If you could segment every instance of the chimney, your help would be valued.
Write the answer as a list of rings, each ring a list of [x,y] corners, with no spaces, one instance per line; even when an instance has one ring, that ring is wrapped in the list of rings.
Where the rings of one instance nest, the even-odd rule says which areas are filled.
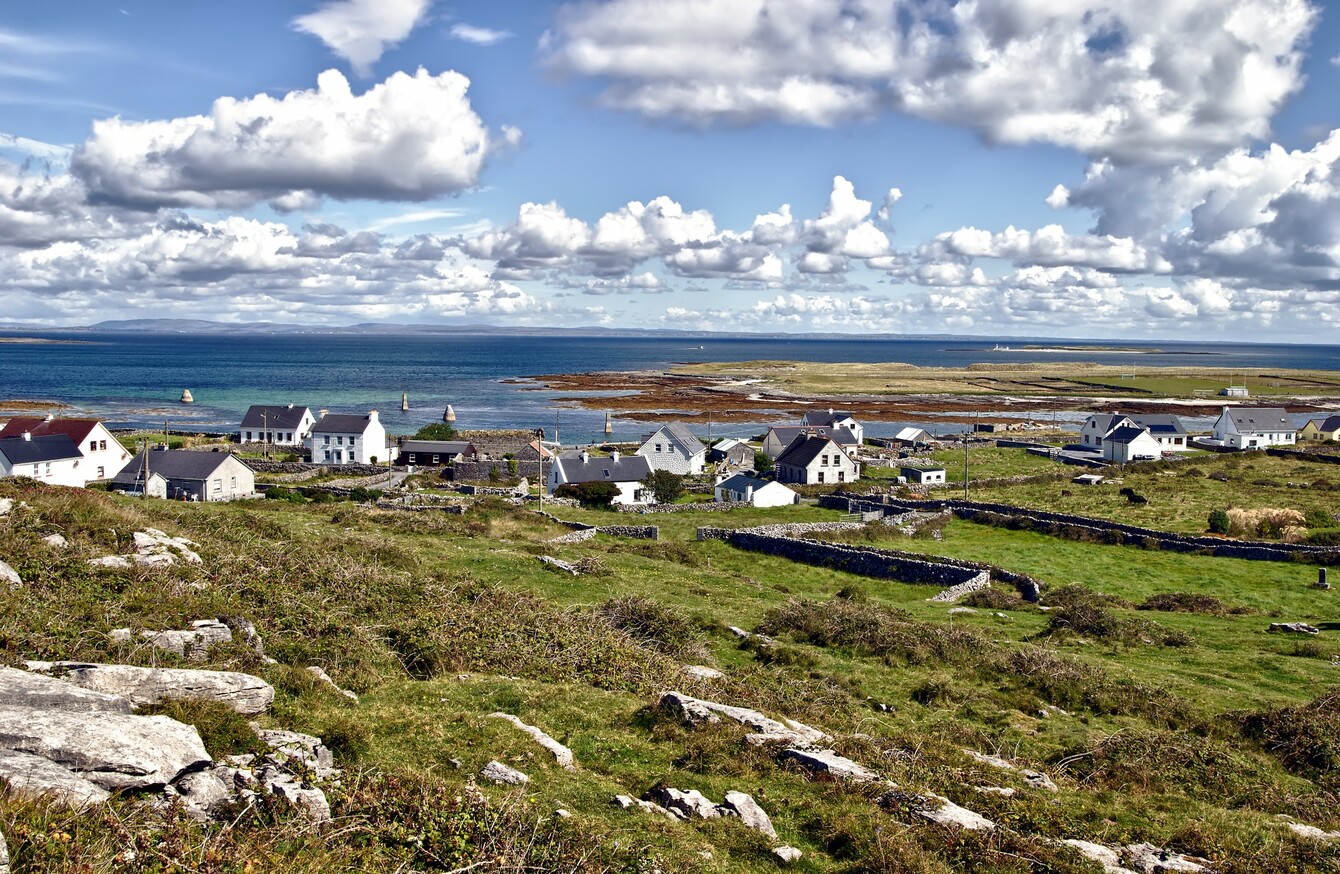
[[[51,422],[55,420],[55,417],[53,413],[48,413],[45,417],[44,422]]]
[[[318,410],[318,419],[324,419],[327,415],[329,410],[324,409]]]
[[[378,422],[378,411],[374,410],[370,410],[366,418],[371,422]]]
[[[287,409],[293,410],[292,409],[294,408],[294,404],[290,403],[287,405]]]
[[[26,441],[31,441],[31,432],[25,431],[22,435],[22,439]]]
[[[616,450],[610,453],[611,461],[617,463],[620,457],[620,453]]]
[[[584,448],[580,453],[579,458],[583,464],[589,462],[589,454]]]

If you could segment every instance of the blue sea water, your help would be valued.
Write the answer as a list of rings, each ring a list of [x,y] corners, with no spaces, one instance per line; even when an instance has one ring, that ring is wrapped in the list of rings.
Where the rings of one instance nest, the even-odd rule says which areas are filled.
[[[1001,341],[1015,348],[1008,352],[989,339],[912,339],[733,337],[635,337],[330,334],[246,334],[216,335],[54,332],[35,336],[73,343],[0,343],[0,399],[52,400],[70,404],[74,414],[98,415],[114,427],[161,427],[166,417],[174,430],[232,430],[248,405],[293,403],[348,414],[377,408],[392,433],[411,433],[426,423],[440,421],[445,405],[453,404],[461,428],[545,427],[551,437],[557,413],[562,441],[569,444],[597,439],[603,434],[604,413],[554,403],[563,394],[503,380],[597,370],[663,369],[682,362],[778,359],[837,362],[898,362],[926,366],[961,366],[977,362],[1070,361],[1150,367],[1183,365],[1212,366],[1251,380],[1277,367],[1340,370],[1340,346],[1189,343],[1119,343],[1159,352],[1113,352],[1082,341]],[[645,430],[641,423],[618,417],[618,397],[610,397],[617,438],[630,439]],[[757,433],[757,422],[714,426],[714,437]],[[1022,343],[1087,347],[1081,351],[1016,351]],[[182,389],[191,389],[195,404],[179,404]],[[400,411],[401,392],[408,393],[411,410]],[[872,428],[876,435],[899,425]]]

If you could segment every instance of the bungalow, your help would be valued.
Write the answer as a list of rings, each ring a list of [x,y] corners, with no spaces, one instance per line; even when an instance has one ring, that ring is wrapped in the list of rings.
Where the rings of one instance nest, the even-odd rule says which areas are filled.
[[[855,452],[860,445],[860,441],[851,430],[845,427],[817,426],[771,426],[762,443],[762,451],[770,458],[776,460],[796,441],[807,436],[818,436],[831,439],[850,453]]]
[[[10,419],[0,431],[0,439],[19,437],[26,433],[36,438],[64,434],[76,444],[84,460],[79,468],[83,485],[91,481],[108,479],[121,470],[130,459],[130,454],[101,422],[95,419],[59,418],[49,416],[44,419],[17,417]]]
[[[728,438],[718,442],[710,448],[707,458],[708,461],[737,467],[752,466],[754,457],[754,449],[747,442],[734,438]]]
[[[1104,459],[1115,463],[1123,463],[1160,458],[1162,449],[1149,428],[1136,425],[1126,421],[1103,436],[1102,447]]]
[[[864,438],[864,428],[850,413],[839,412],[829,409],[826,413],[821,411],[808,411],[802,417],[802,426],[821,426],[836,429],[845,429],[851,432],[855,439],[854,446],[858,447],[862,445]]]
[[[584,451],[561,454],[555,458],[546,481],[550,494],[562,485],[591,482],[606,482],[614,484],[619,490],[612,502],[620,504],[645,504],[655,501],[651,491],[643,487],[642,481],[651,474],[652,468],[648,459],[640,455],[624,456],[617,452],[611,453],[608,457],[591,455]]]
[[[291,404],[277,406],[263,405],[251,405],[243,418],[238,433],[238,443],[264,442],[275,445],[303,447],[316,420],[310,408]]]
[[[719,502],[747,503],[757,507],[776,507],[800,503],[800,496],[779,482],[763,480],[740,473],[729,477],[716,484],[714,491],[715,500]]]
[[[703,472],[708,449],[682,422],[673,422],[664,425],[645,437],[635,454],[647,459],[653,470],[664,470],[683,475],[699,474]]]
[[[477,457],[478,453],[472,442],[464,441],[411,440],[403,440],[399,445],[399,455],[397,461],[402,464],[410,465],[435,466],[453,463],[456,459]]]
[[[1081,429],[1081,442],[1084,446],[1107,453],[1104,447],[1104,438],[1118,427],[1129,425],[1147,429],[1159,448],[1160,453],[1186,451],[1190,449],[1187,431],[1178,417],[1171,415],[1159,415],[1123,416],[1119,414],[1093,414],[1088,417]]]
[[[859,466],[834,440],[823,436],[811,435],[797,440],[776,459],[775,468],[777,480],[784,483],[811,484],[821,484],[853,482],[859,478]]]
[[[1298,433],[1298,440],[1321,441],[1335,441],[1340,440],[1340,415],[1333,415],[1323,419],[1317,419],[1309,420]]]
[[[35,436],[25,432],[23,436],[0,439],[0,477],[17,476],[26,476],[49,484],[82,487],[86,484],[82,467],[86,468],[81,450],[68,435],[62,434]]]
[[[944,484],[946,480],[946,471],[943,467],[921,466],[902,466],[900,470],[900,475],[906,478],[908,483],[923,484]]]
[[[395,459],[396,448],[388,443],[385,428],[379,421],[378,412],[374,410],[365,415],[327,414],[318,419],[310,431],[311,462],[325,464],[374,464]]]
[[[111,485],[114,490],[153,497],[206,502],[226,501],[255,495],[254,471],[232,453],[154,449],[139,454],[113,479]]]
[[[1294,445],[1297,436],[1286,410],[1279,408],[1224,407],[1213,428],[1213,437],[1224,445],[1239,449],[1261,448],[1277,445]]]

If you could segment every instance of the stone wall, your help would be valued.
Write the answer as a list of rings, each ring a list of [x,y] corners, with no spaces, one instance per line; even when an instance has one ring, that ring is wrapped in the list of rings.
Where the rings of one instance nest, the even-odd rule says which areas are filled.
[[[1284,449],[1271,447],[1265,450],[1266,454],[1272,456],[1324,464],[1340,464],[1340,455]]]
[[[555,523],[576,531],[590,531],[594,533],[633,539],[640,539],[659,540],[659,528],[654,526],[611,525],[605,526],[595,526],[579,522],[561,519],[547,512],[537,511],[538,514]]]
[[[355,464],[318,464],[306,462],[286,462],[250,459],[242,459],[252,470],[258,473],[298,474],[307,473],[339,474],[350,477],[362,477],[388,474],[390,470],[387,465]]]
[[[509,480],[521,477],[537,480],[540,472],[539,462],[534,458],[532,452],[532,457],[528,460],[519,457],[515,459],[516,473],[512,474],[508,459],[501,458],[476,461],[457,460],[451,465],[444,468],[444,477],[453,481],[488,481],[492,470],[496,470],[499,479]],[[546,461],[544,466],[547,473],[552,462]]]
[[[1107,543],[1251,560],[1284,561],[1296,558],[1324,563],[1340,560],[1340,550],[1327,547],[1315,547],[1298,544],[1226,540],[1219,538],[1178,534],[1087,517],[987,503],[944,500],[908,502],[886,497],[881,500],[863,496],[831,495],[820,500],[821,506],[852,512],[864,512],[876,509],[897,513],[914,509],[931,510],[947,510],[966,520],[996,525],[1002,517],[1026,520],[1033,525],[1059,529]]]
[[[752,507],[749,502],[695,502],[687,504],[663,504],[633,505],[617,504],[612,507],[616,512],[642,514],[646,513],[657,514],[687,512],[713,512]]]

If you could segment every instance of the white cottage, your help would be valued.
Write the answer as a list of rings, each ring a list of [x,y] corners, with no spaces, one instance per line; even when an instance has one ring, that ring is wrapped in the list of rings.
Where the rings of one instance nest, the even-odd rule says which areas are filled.
[[[775,473],[777,480],[784,483],[809,484],[824,484],[853,482],[859,478],[860,467],[837,443],[827,437],[809,436],[796,440],[775,462]]]
[[[0,477],[25,476],[48,484],[81,487],[86,484],[81,468],[83,457],[79,449],[67,435],[61,434],[42,436],[36,436],[26,433],[21,436],[0,439]]]
[[[825,412],[821,411],[809,411],[804,414],[801,424],[808,427],[821,426],[837,429],[846,429],[854,435],[856,447],[862,445],[864,438],[864,428],[850,413],[834,411],[830,409]]]
[[[1286,410],[1278,408],[1224,407],[1213,428],[1213,437],[1225,445],[1239,449],[1249,449],[1280,445],[1295,445],[1296,433]]]
[[[1161,456],[1162,449],[1149,428],[1139,426],[1128,422],[1109,431],[1103,438],[1102,447],[1104,460],[1121,464],[1137,461],[1157,459]]]
[[[238,431],[238,443],[262,442],[282,446],[303,447],[317,419],[309,407],[290,404],[277,406],[265,405],[251,405],[244,416]]]
[[[792,505],[800,503],[800,495],[778,482],[764,480],[742,474],[736,474],[717,483],[714,489],[714,499],[719,502],[747,503],[757,507],[772,507]]]
[[[1081,428],[1081,444],[1092,449],[1102,450],[1106,458],[1111,450],[1104,448],[1104,438],[1119,427],[1132,426],[1148,430],[1160,452],[1182,452],[1191,449],[1186,429],[1177,416],[1152,414],[1135,416],[1125,416],[1118,414],[1091,414]]]
[[[933,466],[901,466],[900,475],[904,477],[908,483],[933,485],[946,483],[946,471],[943,467]]]
[[[681,421],[663,425],[644,439],[636,454],[647,459],[653,470],[663,470],[682,475],[702,474],[706,460],[708,448]]]
[[[28,435],[35,437],[66,435],[78,448],[83,460],[77,469],[84,485],[91,481],[106,480],[116,475],[132,456],[98,419],[58,418],[47,416],[44,420],[33,417],[13,417],[0,430],[0,440]]]
[[[385,428],[379,421],[378,412],[374,410],[365,415],[327,414],[318,419],[310,432],[311,462],[322,464],[368,464],[383,463],[394,460],[395,448],[388,445]]]
[[[762,452],[775,461],[796,441],[809,436],[816,436],[831,439],[850,454],[855,453],[860,445],[860,441],[849,428],[817,425],[815,426],[774,426],[770,427],[761,444]]]
[[[138,495],[187,501],[214,502],[253,497],[256,493],[253,470],[232,453],[156,449],[138,454],[112,481],[112,489]]]
[[[643,486],[643,482],[653,471],[648,459],[639,455],[625,456],[615,451],[608,456],[592,455],[585,451],[559,454],[550,466],[546,482],[550,494],[562,485],[592,482],[605,482],[614,484],[619,490],[612,502],[619,504],[645,504],[655,502],[650,489]]]

